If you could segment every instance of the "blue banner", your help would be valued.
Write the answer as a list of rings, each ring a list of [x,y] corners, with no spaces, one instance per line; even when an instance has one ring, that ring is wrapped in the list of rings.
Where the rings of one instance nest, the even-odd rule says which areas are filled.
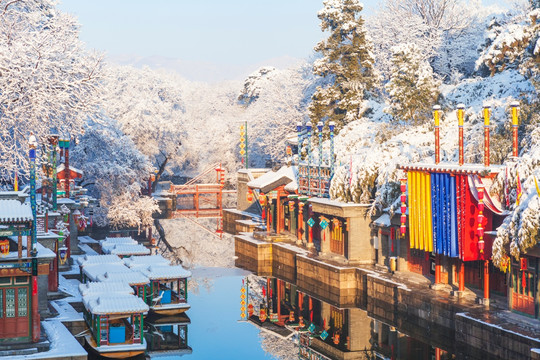
[[[457,215],[456,204],[456,187],[455,178],[449,174],[441,173],[431,173],[431,193],[432,197],[434,249],[435,253],[445,255],[451,257],[458,257]]]

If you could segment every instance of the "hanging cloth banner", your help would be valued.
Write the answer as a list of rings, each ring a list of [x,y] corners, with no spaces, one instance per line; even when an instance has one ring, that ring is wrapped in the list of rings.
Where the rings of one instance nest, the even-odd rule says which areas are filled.
[[[433,231],[433,237],[435,253],[457,258],[459,254],[457,231],[456,189],[455,177],[445,173],[431,173],[431,195],[433,211],[432,215]]]
[[[456,175],[456,196],[458,224],[458,233],[460,257],[464,261],[474,261],[490,259],[492,254],[492,247],[493,239],[488,234],[484,235],[485,246],[483,255],[480,252],[478,244],[479,239],[477,230],[478,228],[478,202],[473,193],[477,194],[476,188],[471,188],[469,182],[469,175]],[[486,231],[490,231],[492,227],[493,212],[488,208],[483,211],[482,226]]]
[[[429,252],[433,251],[432,207],[431,198],[431,179],[430,174],[416,171],[408,171],[408,178],[409,220],[410,244],[411,248],[422,250]]]

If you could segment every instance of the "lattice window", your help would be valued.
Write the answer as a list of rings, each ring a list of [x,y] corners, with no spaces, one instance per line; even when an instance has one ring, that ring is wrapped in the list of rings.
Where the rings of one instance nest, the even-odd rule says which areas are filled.
[[[26,317],[28,314],[27,300],[28,296],[28,289],[24,287],[25,288],[18,288],[18,316],[21,317]]]
[[[16,311],[15,306],[16,308],[15,299],[15,289],[11,288],[7,289],[6,290],[6,317],[8,318],[12,318],[16,316]]]

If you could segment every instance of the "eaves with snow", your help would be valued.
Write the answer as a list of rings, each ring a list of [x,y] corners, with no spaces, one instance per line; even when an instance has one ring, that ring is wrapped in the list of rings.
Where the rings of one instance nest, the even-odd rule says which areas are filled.
[[[294,192],[298,189],[298,185],[296,180],[298,172],[297,166],[282,166],[279,170],[275,171],[272,170],[259,177],[258,178],[247,183],[247,186],[253,189],[258,189],[263,193],[267,193],[277,188],[277,187],[285,185],[285,190],[292,192]]]

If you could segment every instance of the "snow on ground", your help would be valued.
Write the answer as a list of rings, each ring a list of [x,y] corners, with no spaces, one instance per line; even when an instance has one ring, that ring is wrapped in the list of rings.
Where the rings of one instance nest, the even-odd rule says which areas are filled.
[[[42,321],[42,325],[47,335],[47,337],[50,342],[50,350],[46,352],[41,352],[28,355],[10,356],[10,360],[29,359],[68,358],[82,356],[87,356],[87,352],[85,350],[62,323],[61,321],[55,320]]]

